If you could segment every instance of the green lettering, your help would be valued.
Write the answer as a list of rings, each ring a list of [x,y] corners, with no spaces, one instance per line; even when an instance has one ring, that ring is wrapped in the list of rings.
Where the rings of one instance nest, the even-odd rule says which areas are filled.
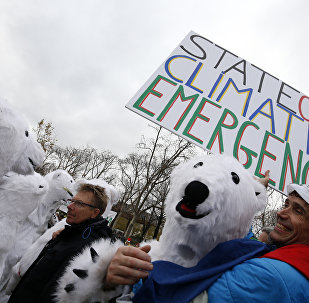
[[[234,129],[236,128],[238,124],[238,120],[235,114],[231,111],[227,109],[224,109],[219,121],[216,126],[210,139],[208,143],[206,148],[210,150],[212,150],[211,149],[216,138],[217,137],[218,137],[219,149],[220,153],[223,153],[224,151],[223,139],[222,132],[222,128],[230,129]],[[226,120],[227,115],[230,115],[233,119],[233,123],[230,125],[224,124],[225,118]]]
[[[248,126],[252,126],[256,129],[258,130],[259,128],[260,127],[256,124],[250,121],[247,121],[243,123],[239,129],[234,145],[233,152],[233,156],[237,159],[239,160],[238,153],[239,149],[243,150],[245,153],[247,158],[247,162],[244,164],[243,164],[246,169],[248,169],[252,164],[252,157],[257,157],[257,153],[249,148],[242,145],[240,145],[240,142],[242,137],[245,130]]]
[[[288,164],[289,162],[292,180],[293,183],[297,183],[299,184],[301,170],[300,169],[302,161],[303,154],[303,150],[299,150],[298,160],[297,164],[296,177],[294,171],[294,166],[291,151],[289,142],[286,142],[286,146],[284,156],[282,167],[281,176],[279,185],[279,189],[282,191],[284,190]]]
[[[184,93],[184,89],[182,85],[180,85],[174,94],[171,99],[160,114],[157,119],[157,120],[161,122],[164,118],[167,113],[171,108],[174,104],[177,99],[180,98],[182,103],[183,102],[190,100],[189,104],[188,105],[178,121],[174,127],[175,131],[176,129],[177,131],[190,111],[195,103],[195,102],[199,96],[199,94],[192,95],[187,97],[185,97]]]
[[[154,90],[155,86],[162,80],[167,82],[175,86],[177,85],[176,83],[160,75],[158,75],[155,79],[150,85],[138,99],[134,104],[133,107],[143,112],[152,117],[156,114],[147,109],[143,107],[142,108],[142,104],[148,96],[150,94],[151,94],[160,98],[162,97],[162,93],[159,92]]]
[[[257,166],[256,165],[255,175],[260,178],[265,176],[260,173],[260,169],[261,169],[264,156],[266,156],[274,160],[276,160],[276,156],[267,151],[266,149],[269,137],[272,137],[277,140],[283,143],[284,143],[284,140],[266,130],[261,148],[260,154]],[[275,186],[276,184],[276,182],[270,179],[269,182],[271,185]]]

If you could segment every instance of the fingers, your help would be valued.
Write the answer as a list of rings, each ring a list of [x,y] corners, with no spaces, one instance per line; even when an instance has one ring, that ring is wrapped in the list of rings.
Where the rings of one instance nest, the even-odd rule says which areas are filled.
[[[260,183],[266,187],[267,187],[270,179],[270,170],[267,170],[264,175],[266,175],[262,178],[256,178]]]
[[[270,175],[270,170],[267,170],[265,173],[265,177],[261,179],[261,183],[266,187],[268,186]]]
[[[149,255],[143,249],[150,251],[150,246],[148,247],[137,248],[129,246],[120,247],[116,253],[112,261],[118,265],[125,266],[131,268],[147,271],[152,269],[151,259]]]
[[[142,247],[140,247],[141,250],[147,253],[151,250],[151,246],[150,245],[146,245]]]
[[[63,228],[60,229],[56,231],[52,234],[52,239],[54,239],[65,229]]]
[[[119,248],[113,258],[108,268],[105,281],[105,285],[114,285],[135,284],[139,279],[148,277],[148,271],[153,270],[153,265],[149,262],[151,261],[150,257],[147,253],[150,249],[150,245],[146,245],[146,246],[139,248],[128,246],[124,246]]]
[[[111,263],[106,277],[106,281],[107,281],[111,284],[117,284],[115,285],[122,284],[120,285],[127,284],[133,284],[140,280],[141,279],[147,278],[148,274],[148,272],[140,270],[135,268],[131,268],[126,266],[120,265],[116,265]]]

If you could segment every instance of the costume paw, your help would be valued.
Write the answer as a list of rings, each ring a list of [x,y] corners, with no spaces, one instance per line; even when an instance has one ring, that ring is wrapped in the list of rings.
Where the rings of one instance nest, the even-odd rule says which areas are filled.
[[[123,292],[121,286],[109,291],[103,291],[104,286],[103,281],[109,264],[116,251],[123,244],[120,240],[112,244],[109,240],[103,239],[92,243],[91,247],[86,248],[78,255],[73,259],[67,267],[65,272],[58,282],[58,286],[55,295],[55,302],[60,303],[68,303],[75,302],[73,303],[86,302],[97,303],[99,302],[104,303]]]

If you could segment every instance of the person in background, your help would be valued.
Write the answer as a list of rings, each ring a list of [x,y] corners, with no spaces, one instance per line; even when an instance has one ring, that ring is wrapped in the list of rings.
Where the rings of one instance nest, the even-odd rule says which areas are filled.
[[[100,186],[89,184],[81,184],[76,195],[69,201],[67,216],[66,220],[67,224],[64,229],[53,235],[53,239],[50,240],[41,252],[38,257],[23,276],[10,297],[8,303],[18,303],[22,302],[41,303],[53,302],[53,294],[57,285],[57,281],[62,275],[71,258],[80,252],[84,247],[101,238],[110,238],[113,242],[113,236],[112,231],[107,224],[109,222],[101,217],[106,207],[108,199],[104,189]],[[83,275],[82,271],[75,274]]]

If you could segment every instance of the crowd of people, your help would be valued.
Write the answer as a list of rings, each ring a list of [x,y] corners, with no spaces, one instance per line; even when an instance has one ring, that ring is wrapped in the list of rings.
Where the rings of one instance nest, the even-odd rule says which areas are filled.
[[[283,207],[277,214],[277,222],[274,228],[265,228],[258,239],[271,247],[271,251],[259,257],[247,260],[227,270],[206,289],[195,298],[194,302],[305,302],[309,301],[309,187],[305,185],[292,184],[288,186],[288,194]],[[76,195],[69,202],[65,228],[56,232],[24,275],[10,296],[9,303],[18,302],[53,302],[53,295],[59,278],[63,273],[71,258],[94,241],[101,238],[109,239],[113,243],[113,232],[101,216],[107,206],[107,198],[103,187],[89,184],[81,184]],[[108,267],[106,275],[102,280],[102,287],[108,292],[119,285],[134,285],[142,279],[146,280],[153,268],[149,252],[151,248],[148,244],[138,248],[133,246],[123,246],[118,249]],[[117,298],[117,302],[126,302],[132,300],[132,292],[129,297],[127,293]],[[77,268],[75,274],[83,278],[87,273]],[[69,292],[75,285],[67,285],[65,290]],[[140,301],[133,302],[148,302],[146,297]]]

